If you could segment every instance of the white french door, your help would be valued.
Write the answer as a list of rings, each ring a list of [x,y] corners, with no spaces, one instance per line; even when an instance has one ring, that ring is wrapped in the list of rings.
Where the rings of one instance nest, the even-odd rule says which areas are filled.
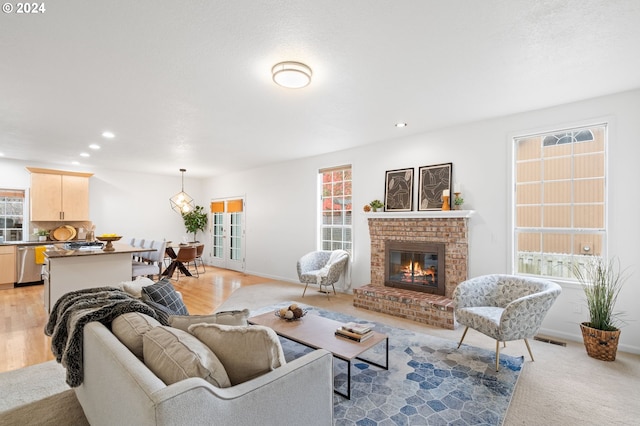
[[[244,197],[240,198],[234,198],[212,200],[211,205],[212,241],[212,266],[244,272],[245,268],[245,217],[244,210],[245,202]]]

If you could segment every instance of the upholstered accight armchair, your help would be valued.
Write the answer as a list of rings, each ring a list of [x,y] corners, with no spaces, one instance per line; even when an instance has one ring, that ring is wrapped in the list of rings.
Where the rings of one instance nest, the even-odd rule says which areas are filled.
[[[538,331],[545,316],[561,292],[561,286],[546,279],[508,275],[495,274],[476,277],[460,283],[456,288],[453,295],[455,318],[459,324],[466,326],[458,346],[459,349],[469,328],[476,330],[496,340],[496,371],[499,371],[499,343],[523,339],[533,362],[533,356],[527,339],[533,337]]]
[[[314,251],[306,254],[299,259],[297,263],[297,271],[300,282],[305,284],[305,288],[303,292],[303,298],[309,284],[315,284],[320,286],[320,291],[325,292],[329,298],[329,290],[322,290],[322,286],[331,286],[335,295],[336,293],[334,284],[338,281],[347,268],[349,260],[349,253],[343,250],[326,251],[322,251]]]

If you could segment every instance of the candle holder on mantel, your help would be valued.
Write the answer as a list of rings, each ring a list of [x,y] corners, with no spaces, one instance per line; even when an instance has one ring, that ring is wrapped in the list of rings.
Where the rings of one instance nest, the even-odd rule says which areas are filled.
[[[450,210],[449,196],[447,195],[442,195],[443,202],[441,210],[445,211],[446,210]]]

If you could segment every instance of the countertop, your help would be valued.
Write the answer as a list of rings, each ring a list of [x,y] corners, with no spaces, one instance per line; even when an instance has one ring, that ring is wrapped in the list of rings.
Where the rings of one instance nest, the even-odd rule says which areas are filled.
[[[58,241],[53,241],[49,240],[45,241],[32,240],[30,241],[8,241],[0,242],[0,246],[16,245],[17,246],[37,246],[57,244],[63,244],[67,242],[82,242],[87,240],[80,240]]]
[[[80,256],[110,255],[115,254],[144,252],[155,251],[155,249],[134,247],[127,244],[113,243],[114,251],[105,251],[102,249],[93,249],[89,250],[85,249],[66,249],[63,242],[52,244],[44,244],[47,248],[44,253],[45,256],[52,259],[55,258],[60,258]]]

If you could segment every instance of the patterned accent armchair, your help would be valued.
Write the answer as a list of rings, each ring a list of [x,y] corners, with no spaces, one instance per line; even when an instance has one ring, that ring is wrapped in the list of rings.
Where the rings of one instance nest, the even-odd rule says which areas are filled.
[[[299,259],[297,263],[297,271],[300,282],[305,284],[305,288],[303,292],[303,298],[309,284],[316,284],[320,286],[320,291],[325,292],[329,298],[329,290],[322,290],[322,286],[332,286],[334,294],[336,293],[334,284],[338,281],[347,267],[349,259],[349,253],[343,250],[335,250],[333,251],[314,251],[306,254]]]
[[[499,371],[499,343],[515,340],[524,339],[530,356],[534,360],[527,338],[532,338],[538,331],[545,316],[561,292],[561,287],[556,283],[540,278],[493,274],[470,279],[459,284],[456,288],[453,295],[455,316],[458,323],[466,326],[458,346],[459,348],[467,332],[470,327],[496,340],[496,371]]]

